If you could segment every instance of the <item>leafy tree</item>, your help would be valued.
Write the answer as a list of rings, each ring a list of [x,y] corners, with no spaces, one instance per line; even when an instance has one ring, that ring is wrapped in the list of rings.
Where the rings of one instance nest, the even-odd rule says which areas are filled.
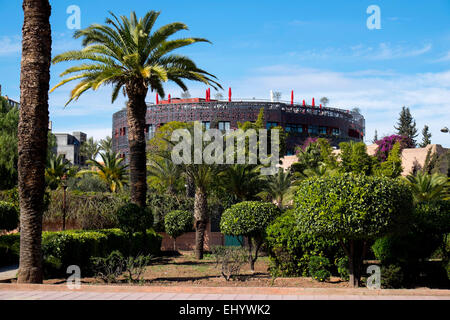
[[[392,136],[388,136],[384,137],[376,142],[378,146],[377,150],[376,151],[376,155],[379,161],[382,162],[386,161],[387,157],[388,157],[390,152],[394,146],[397,142],[400,144],[400,151],[401,151],[406,148],[413,148],[414,146],[412,141],[408,136],[390,135]]]
[[[95,160],[90,160],[86,162],[94,167],[90,170],[82,170],[76,175],[81,176],[85,174],[90,174],[98,176],[102,180],[108,185],[111,192],[114,193],[118,191],[123,189],[123,186],[128,184],[127,165],[122,164],[124,158],[120,158],[117,153],[101,153],[102,163]]]
[[[390,152],[388,157],[386,161],[381,163],[378,168],[374,169],[378,175],[380,175],[392,178],[396,178],[400,176],[403,171],[402,164],[401,154],[400,149],[400,144],[397,142],[394,146]]]
[[[256,202],[249,201],[243,202],[234,205],[223,213],[220,224],[221,232],[227,235],[238,236],[236,237],[244,236],[248,242],[249,261],[251,269],[254,273],[254,265],[258,257],[259,250],[264,242],[266,235],[266,229],[268,226],[280,213],[279,209],[274,205],[270,203]]]
[[[17,166],[18,154],[17,150],[18,146],[18,142],[17,131],[19,119],[19,111],[17,107],[11,107],[4,97],[0,97],[0,174],[0,190],[9,189],[13,188],[17,183]]]
[[[411,175],[407,176],[407,180],[412,190],[415,202],[418,203],[435,200],[442,200],[445,196],[445,188],[448,184],[448,180],[446,176],[436,173],[431,175],[424,172],[418,171],[415,176]]]
[[[9,231],[15,230],[18,226],[19,222],[19,213],[16,207],[11,203],[0,201],[0,230],[4,230]]]
[[[422,141],[419,146],[422,148],[424,148],[429,145],[431,144],[431,139],[432,135],[429,131],[429,127],[426,125],[425,125],[422,131],[422,137],[423,135]]]
[[[128,203],[117,210],[116,214],[119,224],[121,230],[129,234],[130,238],[133,233],[137,232],[141,232],[145,235],[147,230],[153,226],[153,215],[149,208],[143,208],[133,203]]]
[[[101,149],[97,140],[96,142],[93,137],[92,137],[87,140],[88,141],[83,142],[80,148],[80,154],[88,160],[95,160]]]
[[[165,221],[164,221],[166,233],[174,240],[174,249],[176,252],[176,239],[180,236],[184,234],[193,230],[193,223],[194,217],[191,211],[175,210],[177,211],[172,211],[168,213],[165,217]]]
[[[321,104],[326,107],[329,102],[329,99],[326,97],[322,97],[320,100]]]
[[[368,241],[377,238],[394,230],[406,222],[412,212],[412,196],[407,186],[400,181],[384,177],[376,177],[359,174],[347,174],[339,176],[305,180],[300,186],[295,201],[295,209],[298,220],[300,231],[314,235],[340,240],[343,248],[349,260],[350,285],[355,287],[359,285],[361,274],[361,267],[367,248]]]
[[[348,142],[344,142],[340,144],[341,153],[340,154],[341,161],[339,165],[342,172],[348,173],[350,172],[363,174],[368,175],[372,174],[372,171],[374,162],[371,156],[367,152],[367,146],[362,142],[355,142],[352,141]]]
[[[409,138],[410,139],[412,143],[412,147],[416,147],[416,141],[415,139],[418,135],[416,125],[416,123],[411,114],[409,108],[403,106],[397,125],[395,128],[397,130],[397,134],[401,136],[405,136]]]
[[[166,25],[154,31],[155,22],[161,13],[150,10],[143,18],[137,19],[135,12],[131,13],[130,18],[123,16],[119,18],[111,12],[111,18],[106,19],[106,25],[94,24],[87,28],[75,32],[75,38],[82,38],[84,49],[77,51],[71,51],[58,55],[53,59],[53,63],[86,60],[90,62],[67,69],[61,76],[70,75],[70,77],[60,82],[55,88],[74,80],[80,80],[79,84],[73,89],[69,102],[76,100],[86,91],[90,89],[96,90],[102,85],[113,84],[112,102],[116,99],[124,86],[123,92],[128,96],[127,113],[129,128],[128,136],[130,151],[130,183],[131,201],[142,207],[146,206],[147,183],[146,178],[146,161],[145,116],[147,109],[145,101],[149,89],[158,93],[162,97],[166,96],[162,85],[168,81],[172,81],[184,91],[188,90],[184,80],[198,81],[215,88],[220,87],[213,75],[201,69],[188,57],[172,53],[175,50],[199,42],[209,42],[205,39],[197,38],[168,39],[179,31],[188,29],[185,24],[176,22]]]

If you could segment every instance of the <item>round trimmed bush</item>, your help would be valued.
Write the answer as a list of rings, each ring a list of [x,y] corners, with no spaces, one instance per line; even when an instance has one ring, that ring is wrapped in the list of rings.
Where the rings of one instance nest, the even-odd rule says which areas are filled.
[[[242,202],[232,206],[223,213],[220,224],[220,228],[223,233],[227,235],[253,237],[257,237],[265,235],[266,228],[276,217],[280,215],[280,211],[276,206],[271,203],[252,201],[245,202]]]
[[[129,203],[119,208],[116,214],[118,221],[120,229],[127,233],[131,234],[135,232],[141,231],[145,231],[153,226],[153,215],[150,209],[146,207],[143,208],[133,203]]]
[[[168,235],[174,239],[175,239],[184,234],[193,230],[193,222],[194,218],[193,213],[189,211],[179,210],[175,210],[167,213],[164,219],[165,225],[165,230]]]
[[[17,209],[13,204],[6,202],[0,201],[0,230],[4,230],[11,231],[17,228],[19,223],[19,214]]]

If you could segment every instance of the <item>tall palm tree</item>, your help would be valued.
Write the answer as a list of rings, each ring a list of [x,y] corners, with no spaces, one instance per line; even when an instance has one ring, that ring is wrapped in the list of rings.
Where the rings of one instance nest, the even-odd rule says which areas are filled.
[[[47,150],[47,138],[49,117],[48,112],[48,95],[50,75],[51,43],[52,43],[50,22],[51,8],[48,0],[23,0],[24,22],[22,32],[22,54],[20,83],[21,97],[20,117],[18,131],[18,172],[20,207],[20,259],[18,277],[18,283],[42,283],[43,278],[42,265],[42,220],[44,205],[46,154]]]
[[[264,198],[268,197],[271,201],[275,201],[280,209],[283,205],[283,202],[287,197],[291,195],[294,189],[294,185],[291,173],[289,171],[285,172],[282,168],[279,168],[278,173],[274,175],[266,177],[263,186],[263,191],[259,195]]]
[[[80,154],[88,160],[95,160],[100,151],[100,147],[98,142],[94,140],[93,136],[87,140],[88,141],[83,142],[80,148]]]
[[[195,63],[188,57],[172,53],[174,50],[199,42],[207,42],[209,40],[198,38],[167,39],[179,31],[188,29],[186,25],[178,22],[168,24],[154,31],[154,24],[161,13],[150,10],[143,18],[137,19],[136,14],[132,11],[130,18],[123,16],[119,18],[111,12],[111,18],[106,19],[106,25],[94,24],[83,30],[75,32],[75,38],[82,38],[84,49],[76,51],[70,51],[57,56],[53,59],[54,63],[66,61],[78,61],[85,60],[90,61],[68,69],[60,75],[70,77],[60,82],[54,89],[70,81],[81,80],[71,93],[70,102],[77,99],[89,89],[96,90],[102,85],[113,84],[112,102],[115,101],[122,88],[124,94],[128,97],[127,110],[128,126],[129,130],[128,137],[130,152],[130,170],[131,200],[142,207],[146,206],[146,157],[145,120],[147,108],[145,99],[149,89],[158,93],[162,97],[166,96],[162,84],[170,80],[186,91],[188,89],[183,80],[190,80],[202,82],[215,88],[220,87],[213,75],[197,67]]]
[[[445,176],[437,173],[430,175],[424,172],[420,171],[415,175],[410,175],[406,177],[407,181],[408,181],[413,193],[414,201],[417,203],[434,200],[439,200],[445,198],[446,194],[445,188],[448,183],[448,178]]]
[[[108,185],[112,193],[122,190],[124,185],[128,184],[127,168],[128,166],[123,164],[124,158],[120,158],[117,153],[99,153],[103,161],[102,163],[95,160],[90,160],[86,162],[94,167],[90,170],[83,170],[78,173],[78,176],[81,176],[85,174],[91,174],[96,175]]]

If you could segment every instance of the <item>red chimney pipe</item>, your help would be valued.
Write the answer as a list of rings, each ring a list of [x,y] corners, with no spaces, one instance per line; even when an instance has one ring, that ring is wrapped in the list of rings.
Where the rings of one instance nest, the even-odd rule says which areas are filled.
[[[169,93],[168,98],[168,102],[171,103],[171,96]]]
[[[292,89],[291,94],[291,105],[295,104],[294,103],[294,92]]]
[[[312,102],[312,106],[315,107],[315,100],[313,97]]]
[[[159,103],[159,96],[157,92],[156,94],[156,105],[160,104]]]
[[[303,102],[303,106],[306,106],[306,103],[304,99]]]
[[[208,101],[211,101],[211,90],[212,89],[208,88]]]
[[[229,91],[229,102],[233,101],[232,100],[232,91],[230,86]]]

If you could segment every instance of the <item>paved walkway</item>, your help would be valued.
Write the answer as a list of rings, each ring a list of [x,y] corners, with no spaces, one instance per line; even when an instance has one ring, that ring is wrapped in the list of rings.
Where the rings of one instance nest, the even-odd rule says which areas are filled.
[[[164,287],[142,286],[108,286],[86,285],[77,290],[70,290],[64,285],[32,285],[0,284],[0,300],[450,300],[450,290],[433,290],[427,289],[405,290],[379,290],[357,289],[325,289],[303,288],[258,288],[240,287],[236,288],[228,287]]]

